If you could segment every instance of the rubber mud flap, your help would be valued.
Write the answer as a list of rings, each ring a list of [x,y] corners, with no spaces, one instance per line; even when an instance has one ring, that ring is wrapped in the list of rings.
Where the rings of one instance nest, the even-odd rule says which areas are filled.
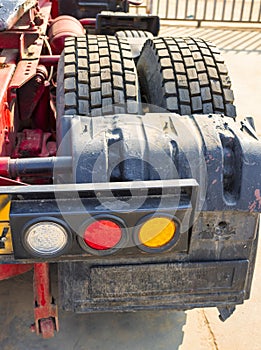
[[[59,269],[61,300],[64,309],[78,312],[117,311],[128,311],[153,308],[158,309],[165,308],[188,309],[196,307],[216,306],[222,304],[229,304],[242,303],[244,296],[245,279],[241,276],[245,276],[248,268],[248,261],[244,260],[236,261],[203,262],[187,263],[166,263],[135,265],[91,265],[83,262],[60,264]]]

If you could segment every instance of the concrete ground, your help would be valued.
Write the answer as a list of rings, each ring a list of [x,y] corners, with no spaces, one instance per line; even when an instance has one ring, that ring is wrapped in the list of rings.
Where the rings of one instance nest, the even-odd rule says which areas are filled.
[[[235,96],[235,104],[237,108],[237,112],[239,116],[254,116],[257,131],[261,136],[261,31],[253,29],[244,30],[207,28],[181,27],[166,26],[162,28],[161,34],[165,36],[195,36],[214,42],[220,49],[226,61],[232,82],[232,86]],[[223,324],[218,318],[218,311],[215,309],[204,309],[188,311],[187,314],[186,324],[183,328],[184,334],[183,342],[178,350],[243,350],[247,349],[252,350],[261,350],[261,335],[260,331],[261,317],[261,296],[260,292],[261,282],[261,247],[259,247],[254,278],[252,288],[251,298],[242,305],[238,306],[235,313]]]

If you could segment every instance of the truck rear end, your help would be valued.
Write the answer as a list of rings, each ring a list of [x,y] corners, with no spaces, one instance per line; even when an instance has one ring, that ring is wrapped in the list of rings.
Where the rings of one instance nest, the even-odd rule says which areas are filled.
[[[1,202],[0,279],[5,279],[34,268],[35,331],[47,338],[59,329],[57,307],[50,293],[49,264],[56,263],[58,267],[60,307],[73,312],[135,311],[146,309],[191,309],[197,307],[218,307],[221,320],[226,320],[238,305],[249,299],[256,255],[261,202],[260,191],[261,145],[251,118],[241,119],[236,116],[231,85],[223,59],[214,45],[199,39],[158,37],[158,19],[154,16],[135,16],[127,13],[128,1],[101,3],[107,12],[99,13],[99,5],[60,1],[19,1],[3,18],[0,35],[1,119],[0,198]],[[66,4],[75,17],[67,16]]]

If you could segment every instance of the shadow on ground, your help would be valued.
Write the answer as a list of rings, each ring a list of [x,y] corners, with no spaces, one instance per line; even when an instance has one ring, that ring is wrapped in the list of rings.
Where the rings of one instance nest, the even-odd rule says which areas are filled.
[[[182,329],[186,321],[186,314],[181,311],[140,311],[136,313],[105,313],[85,315],[60,311],[60,326],[61,330],[54,339],[44,340],[31,333],[29,327],[33,319],[33,312],[32,273],[29,273],[12,279],[0,282],[0,350],[47,350],[51,349],[64,350],[158,350],[176,350],[182,342],[183,336]]]
[[[255,29],[234,29],[210,28],[204,27],[200,28],[179,26],[161,26],[160,36],[191,37],[198,37],[210,41],[214,42],[223,52],[230,53],[250,53],[261,54],[261,30]]]

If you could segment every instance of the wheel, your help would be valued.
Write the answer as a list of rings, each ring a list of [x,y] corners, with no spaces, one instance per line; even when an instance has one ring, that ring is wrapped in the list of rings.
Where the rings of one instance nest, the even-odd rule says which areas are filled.
[[[138,113],[139,92],[136,68],[131,54],[131,50],[126,39],[100,35],[88,35],[84,37],[70,38],[66,40],[64,52],[61,56],[58,67],[57,90],[57,112],[58,118],[65,114],[89,115],[94,116],[118,113]]]
[[[156,38],[152,40],[147,40],[140,56],[137,66],[141,89],[141,93],[144,98],[144,101],[157,106],[182,115],[217,113],[232,117],[236,116],[235,106],[233,105],[234,97],[230,81],[226,67],[218,49],[212,44],[201,39],[183,38],[171,38]]]
[[[147,31],[137,30],[124,30],[116,32],[116,36],[122,38],[150,38],[152,39],[154,37],[152,33]]]

